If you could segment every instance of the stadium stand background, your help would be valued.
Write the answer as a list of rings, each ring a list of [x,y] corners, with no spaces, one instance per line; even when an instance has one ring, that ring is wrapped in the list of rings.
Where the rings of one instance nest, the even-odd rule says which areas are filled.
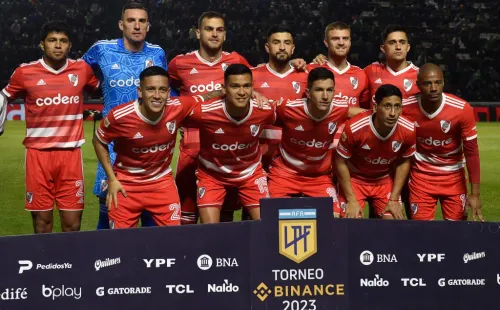
[[[197,19],[202,12],[215,9],[225,14],[227,30],[227,40],[224,47],[226,51],[236,50],[247,58],[253,66],[268,61],[264,46],[266,30],[273,23],[287,23],[296,33],[296,47],[295,56],[311,61],[318,53],[327,53],[322,41],[325,24],[338,20],[349,23],[352,27],[352,47],[349,59],[353,64],[364,67],[374,61],[384,59],[379,49],[381,31],[388,23],[398,23],[407,27],[411,35],[410,42],[412,47],[408,58],[418,65],[428,62],[434,62],[441,65],[446,75],[446,91],[454,93],[470,101],[500,101],[500,62],[495,61],[500,53],[500,2],[486,0],[479,2],[472,1],[440,0],[365,1],[361,0],[321,1],[286,0],[282,1],[260,0],[147,0],[139,1],[149,9],[152,26],[147,41],[163,46],[169,60],[178,54],[196,49],[198,45],[195,34]],[[31,61],[40,57],[38,32],[44,22],[51,20],[65,20],[73,29],[73,45],[71,58],[79,58],[96,40],[117,38],[121,36],[117,26],[121,6],[128,1],[112,0],[103,1],[67,0],[2,0],[0,4],[0,61],[0,82],[5,86],[14,69],[21,63]]]

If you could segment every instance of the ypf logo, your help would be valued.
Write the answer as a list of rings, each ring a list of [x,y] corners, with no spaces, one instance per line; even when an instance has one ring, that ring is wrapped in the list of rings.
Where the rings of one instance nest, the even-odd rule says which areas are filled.
[[[316,217],[316,209],[289,209],[285,210],[279,210],[279,253],[284,256],[297,263],[300,263],[317,253],[317,240]]]

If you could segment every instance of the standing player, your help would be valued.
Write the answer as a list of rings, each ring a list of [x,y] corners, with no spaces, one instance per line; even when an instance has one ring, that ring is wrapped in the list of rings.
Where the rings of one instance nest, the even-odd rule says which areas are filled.
[[[167,71],[160,67],[155,66],[146,68],[140,75],[140,86],[137,91],[140,99],[115,107],[101,123],[97,130],[93,141],[96,153],[106,173],[108,180],[108,188],[106,202],[108,208],[111,228],[128,228],[137,226],[140,214],[145,210],[149,211],[158,226],[180,225],[180,202],[170,165],[174,151],[178,126],[197,104],[202,101],[202,97],[181,97],[169,100],[170,90]],[[109,156],[108,145],[115,140],[114,148],[117,156],[113,167]],[[119,191],[124,197],[118,197]]]
[[[190,123],[199,127],[201,150],[198,158],[200,163],[196,172],[197,179],[197,202],[200,216],[203,223],[220,222],[220,209],[228,189],[236,189],[241,203],[248,211],[252,219],[260,219],[259,199],[269,197],[266,174],[261,165],[261,154],[258,140],[264,126],[274,123],[276,117],[274,108],[265,103],[260,109],[252,98],[252,72],[247,66],[240,64],[233,64],[228,67],[224,74],[224,91],[225,95],[222,100],[217,100],[201,105],[195,109],[188,119]]]
[[[84,190],[82,153],[80,147],[84,142],[83,129],[83,91],[86,87],[94,89],[98,88],[99,84],[90,67],[84,61],[67,59],[71,46],[71,32],[67,25],[61,22],[49,22],[42,27],[40,45],[44,56],[39,60],[19,66],[12,75],[10,82],[1,92],[10,100],[23,96],[25,101],[27,133],[23,143],[26,147],[26,210],[31,211],[35,233],[47,233],[52,231],[54,201],[58,207],[63,231],[79,231],[84,204]]]
[[[412,219],[427,220],[433,220],[438,199],[442,208],[444,220],[459,220],[466,219],[468,209],[472,209],[472,218],[484,221],[482,216],[480,194],[480,164],[477,140],[477,131],[472,107],[464,100],[451,94],[443,93],[444,81],[443,74],[440,68],[433,64],[426,64],[420,69],[417,84],[421,92],[418,96],[410,98],[404,107],[404,115],[415,122],[417,141],[417,150],[411,170],[409,183],[411,212]],[[469,197],[467,187],[465,173],[465,165],[467,168],[471,190]]]
[[[402,92],[394,85],[382,85],[375,94],[376,103],[371,111],[366,111],[347,121],[337,148],[338,154],[336,158],[337,174],[340,186],[339,191],[339,200],[341,204],[341,217],[354,218],[362,217],[364,205],[367,201],[375,214],[385,219],[403,219],[400,195],[410,169],[410,158],[415,154],[415,128],[411,121],[400,115],[402,108]]]
[[[269,176],[269,190],[272,197],[285,197],[300,194],[313,197],[333,197],[334,211],[338,215],[336,191],[331,178],[333,138],[337,128],[337,124],[345,122],[348,116],[348,105],[346,101],[337,102],[333,100],[335,88],[335,80],[332,72],[324,68],[316,68],[309,72],[306,92],[308,98],[290,101],[280,104],[277,108],[277,124],[284,129],[279,150],[279,155],[272,161]]]
[[[82,58],[97,71],[102,78],[102,88],[104,100],[103,117],[106,117],[110,110],[120,104],[137,99],[137,88],[139,84],[139,75],[145,68],[153,66],[160,66],[166,69],[166,59],[164,51],[160,46],[151,44],[145,41],[147,33],[150,27],[147,10],[140,3],[129,3],[122,7],[122,14],[118,25],[123,34],[123,38],[112,40],[104,40],[96,42],[86,53]],[[94,192],[99,198],[100,211],[97,229],[103,229],[109,228],[107,209],[105,201],[106,197],[107,181],[105,172],[99,162],[94,188]],[[155,226],[150,216],[144,215],[142,219],[142,226]],[[111,144],[109,150],[112,163],[116,157]]]

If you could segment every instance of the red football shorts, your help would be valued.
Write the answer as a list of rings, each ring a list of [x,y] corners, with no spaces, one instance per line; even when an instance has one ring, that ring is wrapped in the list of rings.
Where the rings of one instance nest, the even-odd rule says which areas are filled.
[[[384,183],[371,185],[367,184],[356,183],[351,178],[351,182],[354,194],[359,204],[364,211],[365,202],[367,202],[377,216],[382,216],[382,213],[386,206],[389,200],[392,191],[393,183],[391,182]],[[340,216],[345,217],[346,210],[347,206],[347,201],[343,192],[341,186],[339,186],[339,190]]]
[[[143,211],[148,211],[158,226],[176,226],[180,225],[181,216],[180,209],[180,201],[175,183],[171,174],[164,176],[162,182],[156,182],[153,184],[138,184],[128,185],[122,184],[128,196],[124,197],[121,193],[118,193],[118,208],[113,207],[108,211],[110,228],[128,228],[137,227],[140,216]]]
[[[268,177],[268,181],[270,196],[273,198],[288,197],[300,194],[311,197],[332,197],[333,211],[336,216],[339,216],[340,212],[336,191],[330,175],[323,175],[312,177],[294,175],[288,168],[281,166],[283,165],[281,157],[278,157],[270,167],[270,171]]]
[[[467,194],[466,179],[462,170],[455,175],[445,177],[436,177],[436,180],[429,180],[418,173],[412,172],[409,183],[410,195],[411,218],[418,220],[434,220],[438,200],[440,202],[444,219],[456,221],[468,219],[465,210],[467,199]]]
[[[228,181],[222,180],[213,176],[203,168],[199,168],[196,173],[198,179],[197,182],[198,194],[197,198],[198,208],[209,207],[221,207],[225,198],[227,190],[232,189],[236,189],[239,200],[244,208],[255,208],[260,207],[260,199],[265,198],[269,198],[269,193],[267,183],[267,178],[265,172],[260,165],[251,177],[241,180],[234,180]]]
[[[48,211],[53,210],[55,200],[58,209],[65,211],[81,211],[84,207],[84,185],[83,170],[82,153],[80,148],[62,149],[40,149],[26,148],[25,176],[26,184],[26,197],[25,208],[29,211]]]

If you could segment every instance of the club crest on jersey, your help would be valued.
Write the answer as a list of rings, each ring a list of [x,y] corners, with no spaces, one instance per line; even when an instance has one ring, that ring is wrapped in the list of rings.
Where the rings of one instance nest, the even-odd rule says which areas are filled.
[[[198,194],[200,199],[203,198],[204,194],[205,196],[206,191],[206,187],[201,187],[199,188],[198,189]]]
[[[410,208],[411,206],[411,212],[412,210],[413,215],[416,215],[418,211],[418,203],[411,203]]]
[[[392,141],[392,148],[394,152],[400,151],[399,150],[402,144],[402,142],[398,141]]]
[[[168,131],[170,134],[174,134],[174,133],[176,129],[176,125],[175,121],[173,122],[168,122],[166,123],[166,127]]]
[[[150,67],[154,65],[154,63],[152,59],[147,59],[145,62],[145,68],[146,68]]]
[[[33,200],[33,193],[31,192],[27,192],[26,195],[26,200],[29,201],[27,202],[31,204]]]
[[[300,83],[296,82],[297,81],[293,81],[292,84],[292,86],[296,94],[299,94],[301,87],[300,88]]]
[[[448,133],[451,127],[451,121],[442,120],[440,121],[441,129],[444,133]]]
[[[109,220],[109,225],[110,229],[115,229],[115,224],[114,220]]]
[[[255,137],[256,136],[258,135],[260,129],[260,125],[251,125],[250,128],[251,135]]]
[[[224,63],[222,63],[221,66],[223,71],[227,71],[226,70],[228,67],[228,65]]]
[[[78,84],[78,75],[76,74],[68,74],[68,77],[71,84],[76,87]]]
[[[403,85],[406,92],[407,92],[412,88],[413,84],[413,82],[412,81],[408,79],[404,79]]]
[[[329,134],[333,134],[333,133],[335,130],[337,125],[336,122],[330,122],[328,125],[328,130]]]
[[[350,77],[350,81],[353,88],[353,89],[357,89],[358,85],[358,79],[355,77]]]

